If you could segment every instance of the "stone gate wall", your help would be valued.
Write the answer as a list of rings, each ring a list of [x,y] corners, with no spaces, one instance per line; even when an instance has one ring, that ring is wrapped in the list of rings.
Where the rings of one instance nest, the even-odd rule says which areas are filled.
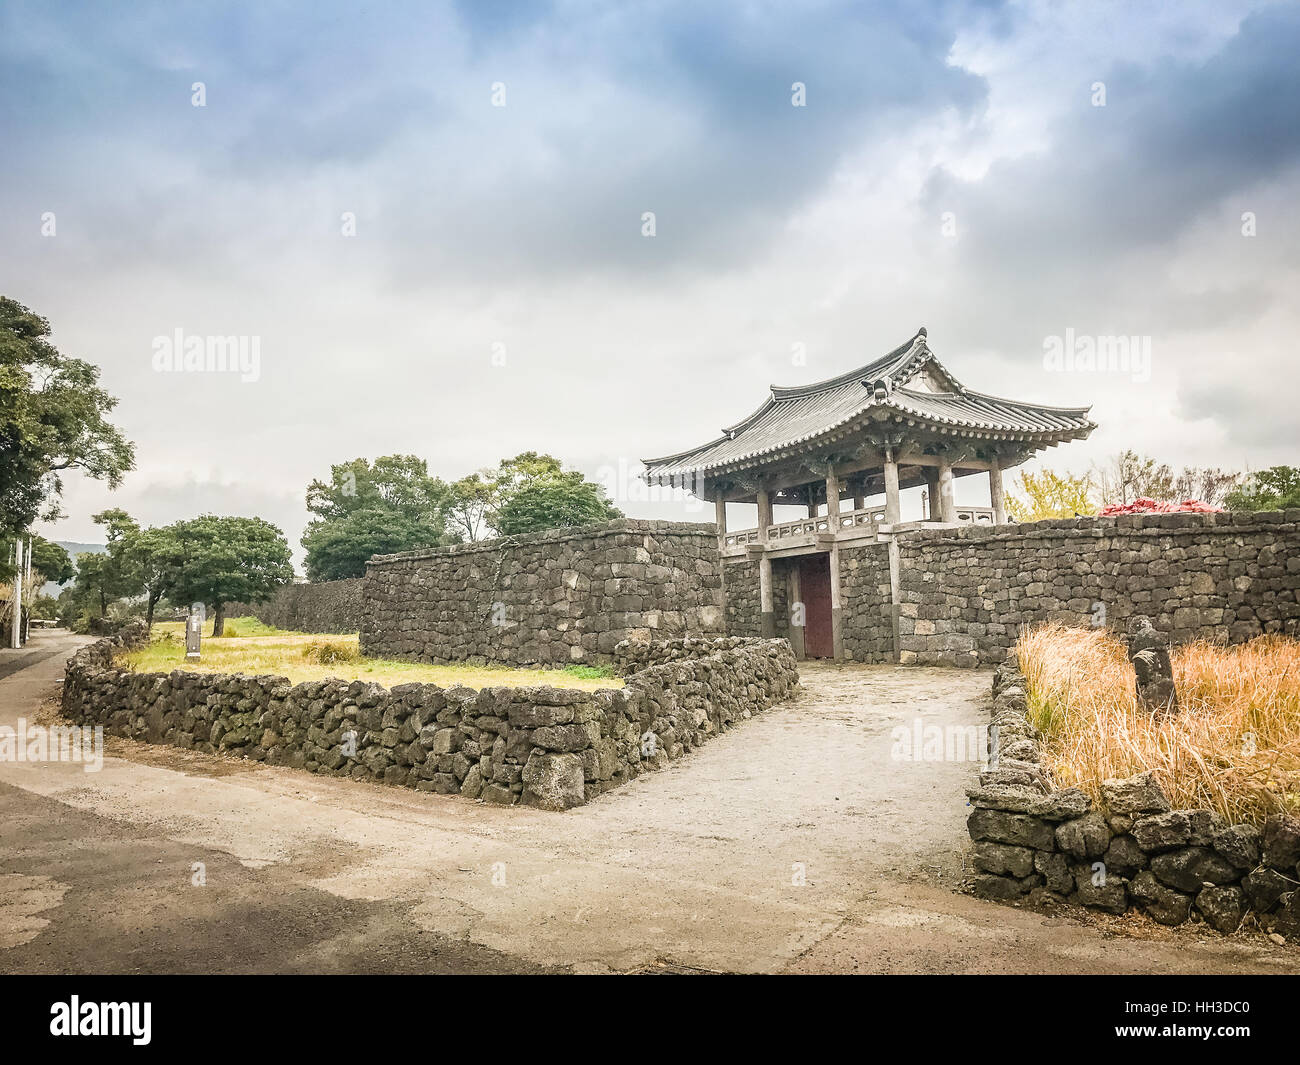
[[[997,665],[1025,627],[1055,620],[1070,625],[1105,625],[1123,632],[1132,616],[1143,614],[1178,644],[1202,637],[1238,643],[1264,633],[1298,634],[1300,622],[1300,510],[1261,513],[1163,514],[1044,521],[1017,525],[929,528],[923,525],[898,531],[898,603],[892,600],[888,543],[869,539],[840,543],[841,625],[846,660],[964,666]],[[727,625],[732,636],[760,635],[758,563],[748,559],[725,565]],[[789,619],[784,566],[797,560],[773,560],[773,588],[779,636]]]
[[[472,661],[517,665],[561,665],[609,661],[617,644],[624,640],[692,634],[724,634],[720,566],[714,525],[621,519],[608,523],[375,558],[368,563],[362,593],[361,646],[364,655],[442,663]]]
[[[894,636],[891,601],[890,576],[887,544],[870,542],[859,546],[839,548],[842,607],[841,620],[845,658],[852,661],[871,663],[888,663],[894,661]]]
[[[1300,510],[1267,513],[1163,514],[1044,521],[1025,525],[912,530],[900,536],[899,660],[905,663],[962,665],[999,664],[1016,639],[1021,626],[1056,621],[1072,625],[1103,624],[1123,632],[1133,615],[1148,615],[1157,629],[1179,643],[1202,637],[1239,643],[1266,632],[1296,634],[1300,610],[1296,597],[1300,584]]]

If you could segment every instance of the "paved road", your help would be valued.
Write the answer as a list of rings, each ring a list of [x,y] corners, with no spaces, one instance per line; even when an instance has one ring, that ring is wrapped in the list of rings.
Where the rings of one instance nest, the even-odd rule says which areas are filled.
[[[954,893],[964,835],[961,789],[975,770],[967,761],[907,761],[896,758],[893,730],[923,721],[962,730],[982,722],[987,674],[912,668],[809,666],[802,698],[716,738],[675,765],[564,814],[480,805],[453,798],[318,777],[300,772],[113,740],[100,773],[69,764],[0,763],[0,972],[542,971],[625,972],[657,967],[719,971],[858,972],[1296,972],[1298,952],[1251,936],[1226,940],[1167,935],[1156,941],[1104,934],[1090,923],[1017,911]],[[0,680],[0,724],[36,714],[40,695],[56,690],[62,661],[77,638],[44,633],[45,657]],[[192,883],[199,862],[206,884]]]

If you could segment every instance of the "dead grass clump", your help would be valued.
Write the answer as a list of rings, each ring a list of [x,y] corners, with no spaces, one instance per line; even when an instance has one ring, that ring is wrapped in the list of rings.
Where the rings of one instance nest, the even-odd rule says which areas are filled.
[[[327,641],[308,642],[303,648],[302,655],[306,660],[323,665],[330,665],[342,662],[358,662],[362,657],[359,648],[356,644]]]
[[[1077,629],[1051,624],[1023,633],[1016,647],[1026,680],[1030,717],[1045,736],[1045,752],[1063,785],[1076,785],[1097,800],[1101,780],[1152,770],[1176,808],[1210,808],[1230,822],[1261,823],[1269,813],[1281,809],[1294,813],[1300,805],[1300,640],[1268,635],[1231,648],[1203,640],[1172,649],[1172,659],[1180,712],[1157,721],[1138,707],[1133,669],[1122,641],[1105,629]]]

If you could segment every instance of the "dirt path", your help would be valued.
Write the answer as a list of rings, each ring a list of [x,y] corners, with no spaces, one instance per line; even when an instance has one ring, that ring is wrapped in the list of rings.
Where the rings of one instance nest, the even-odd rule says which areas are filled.
[[[67,764],[0,763],[0,970],[419,971],[488,971],[551,966],[598,972],[634,970],[661,963],[723,971],[1275,971],[1295,968],[1295,952],[1257,940],[1155,942],[1104,937],[1090,925],[1015,911],[954,894],[965,836],[962,788],[975,771],[971,761],[898,761],[892,731],[922,722],[962,730],[983,722],[987,674],[915,668],[809,666],[801,699],[720,736],[672,766],[565,814],[506,808],[119,742],[98,774]],[[50,689],[58,678],[57,657],[0,680],[0,724],[33,708],[35,691]],[[194,862],[205,863],[207,886],[192,886]]]

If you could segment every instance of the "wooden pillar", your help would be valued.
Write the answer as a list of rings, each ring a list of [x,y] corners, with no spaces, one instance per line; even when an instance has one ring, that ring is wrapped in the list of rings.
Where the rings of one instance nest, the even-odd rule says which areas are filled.
[[[890,524],[897,524],[901,519],[900,491],[899,486],[899,474],[896,456],[892,448],[887,448],[884,455],[884,475],[886,502],[885,511],[885,523]]]
[[[995,524],[1006,524],[1006,514],[1002,475],[999,459],[994,455],[990,461],[989,475],[990,501],[993,512],[993,520]]]
[[[853,487],[853,510],[862,510],[865,506],[865,487],[863,479],[860,477]]]
[[[940,505],[939,473],[937,467],[926,467],[927,489],[927,506],[926,521],[940,521],[939,511]]]
[[[729,633],[730,625],[727,615],[726,580],[726,557],[720,554],[718,571],[719,577],[719,604],[723,626],[723,631]],[[720,551],[724,547],[727,528],[726,503],[721,489],[715,489],[718,493],[715,499],[715,522],[718,532],[718,543]]]
[[[828,465],[826,475],[827,515],[830,532],[837,532],[839,528],[840,499],[841,487],[839,479],[833,465]]]
[[[833,658],[838,661],[843,660],[843,643],[839,557],[838,543],[833,541],[829,556],[832,642]],[[837,538],[840,530],[840,499],[841,485],[833,464],[828,464],[826,478],[828,521],[829,529]]]
[[[768,531],[772,518],[771,493],[767,490],[759,490],[757,497],[759,541],[763,549],[759,562],[761,625],[761,635],[765,638],[774,638],[776,633],[773,596],[771,559],[767,554]]]
[[[788,570],[788,596],[791,613],[789,629],[789,637],[793,652],[798,659],[805,659],[806,652],[804,639],[805,627],[805,614],[802,599],[799,565],[795,564],[798,560],[794,559]]]
[[[957,519],[955,508],[953,470],[951,464],[942,460],[939,467],[939,512],[941,521],[947,523],[955,523]]]
[[[832,642],[833,658],[837,661],[843,661],[844,651],[839,547],[838,543],[833,543],[829,555]]]

